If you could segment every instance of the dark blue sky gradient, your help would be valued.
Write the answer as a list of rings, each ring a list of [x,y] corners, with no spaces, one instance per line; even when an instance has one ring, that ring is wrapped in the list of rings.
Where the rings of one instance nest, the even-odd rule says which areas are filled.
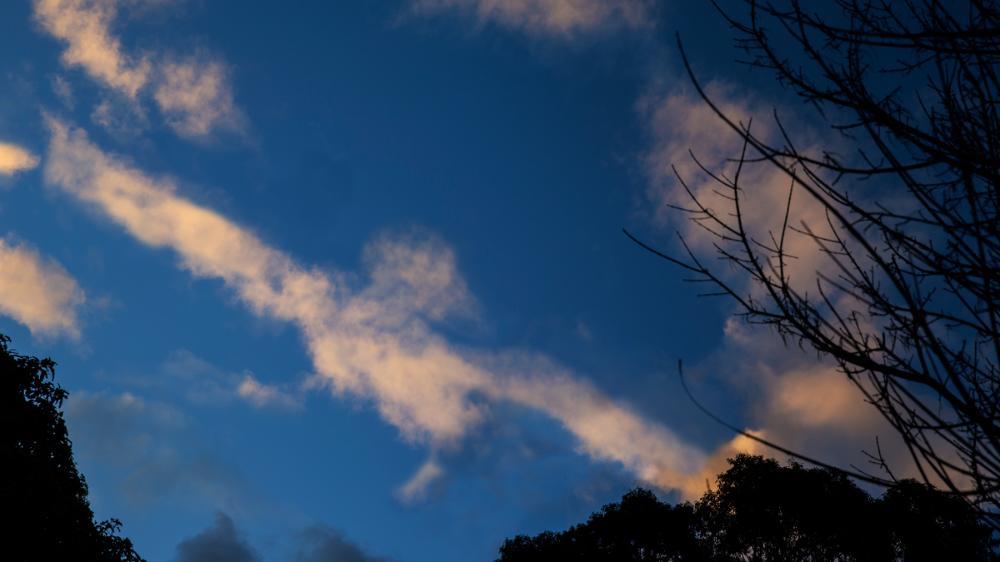
[[[163,126],[152,109],[140,134],[110,133],[92,124],[89,113],[108,94],[81,71],[60,66],[61,45],[33,23],[30,2],[5,2],[0,10],[0,138],[45,155],[44,111],[84,127],[95,143],[152,175],[174,177],[183,195],[230,218],[306,265],[363,275],[362,248],[382,232],[430,232],[451,246],[478,307],[478,316],[438,327],[454,344],[482,350],[523,349],[544,354],[706,450],[726,438],[681,395],[674,371],[678,358],[695,364],[719,346],[727,307],[723,302],[700,299],[679,271],[639,250],[620,232],[624,226],[663,244],[671,231],[651,225],[641,158],[650,141],[637,103],[644,96],[684,84],[673,34],[680,30],[707,76],[743,81],[748,71],[734,66],[729,34],[707,4],[678,2],[660,7],[655,30],[606,30],[570,40],[534,36],[495,25],[477,26],[457,13],[410,17],[399,2],[317,2],[288,4],[192,0],[119,17],[114,29],[127,49],[208,53],[229,63],[236,102],[247,117],[247,133],[204,143],[183,141]],[[219,281],[191,278],[171,252],[143,245],[43,181],[38,170],[10,179],[0,193],[0,233],[25,242],[62,265],[89,295],[82,313],[82,339],[35,337],[10,318],[0,318],[0,332],[12,335],[17,350],[58,358],[60,382],[74,394],[109,397],[125,393],[175,409],[186,422],[165,428],[146,415],[91,433],[69,424],[98,517],[119,517],[141,553],[154,561],[173,559],[176,544],[210,526],[222,510],[265,560],[287,559],[301,530],[315,524],[331,526],[369,553],[404,561],[489,560],[505,536],[567,527],[639,482],[618,465],[593,461],[575,451],[572,437],[543,414],[503,404],[456,449],[438,454],[446,475],[423,501],[405,505],[393,493],[427,459],[427,448],[407,443],[362,400],[311,392],[300,411],[256,410],[237,400],[189,400],[196,382],[248,372],[266,383],[295,385],[313,370],[298,333],[286,324],[255,317]],[[174,452],[150,459],[142,475],[130,463],[99,453],[99,437],[125,446],[143,436]],[[195,356],[213,368],[192,381],[171,371],[171,358]],[[73,86],[74,106],[65,107],[50,86],[57,74]],[[714,398],[738,417],[738,398]],[[752,83],[750,87],[767,95],[769,85]]]

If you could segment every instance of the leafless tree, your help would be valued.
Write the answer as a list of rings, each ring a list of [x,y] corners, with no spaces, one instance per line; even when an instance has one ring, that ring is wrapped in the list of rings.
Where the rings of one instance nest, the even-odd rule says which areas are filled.
[[[996,529],[1000,510],[1000,240],[1000,6],[993,0],[839,0],[835,3],[745,0],[739,14],[719,8],[734,30],[747,63],[775,76],[781,86],[811,105],[829,141],[826,147],[803,149],[775,110],[773,135],[763,135],[751,122],[729,114],[705,91],[685,54],[687,70],[701,97],[742,141],[743,149],[724,170],[700,168],[712,178],[728,209],[720,210],[690,186],[690,179],[677,174],[691,201],[677,207],[713,236],[715,253],[739,272],[739,282],[705,252],[682,239],[682,255],[671,255],[635,241],[690,272],[734,301],[747,321],[769,325],[788,342],[797,343],[833,360],[900,435],[918,472],[929,482],[966,497]],[[768,166],[780,172],[790,185],[783,223],[763,237],[746,225],[744,203],[756,187],[746,180],[749,166]],[[787,270],[794,257],[785,246],[789,235],[809,236],[827,264],[806,286],[792,282]],[[826,217],[822,228],[796,220],[792,194],[820,204]],[[882,472],[864,477],[891,485],[896,476],[882,458]]]

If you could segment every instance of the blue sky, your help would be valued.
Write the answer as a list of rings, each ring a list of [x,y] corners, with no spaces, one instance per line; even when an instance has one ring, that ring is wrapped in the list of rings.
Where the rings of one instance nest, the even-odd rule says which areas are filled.
[[[750,113],[786,103],[765,78],[733,64],[728,31],[709,5],[618,0],[442,0],[274,3],[185,0],[24,0],[0,6],[0,236],[0,331],[12,336],[18,351],[57,358],[61,383],[73,394],[65,407],[74,448],[98,517],[115,517],[149,560],[202,560],[216,546],[236,560],[491,560],[504,537],[567,527],[636,484],[675,500],[696,494],[727,453],[754,448],[707,421],[680,392],[675,361],[684,359],[704,400],[747,428],[826,452],[866,447],[877,421],[854,405],[856,398],[830,370],[728,320],[727,303],[701,299],[679,271],[641,251],[620,232],[623,226],[671,249],[676,230],[698,237],[663,205],[678,193],[667,166],[694,174],[685,150],[700,147],[715,162],[733,154],[731,140],[691,93],[673,41],[678,30],[714,92],[734,112]],[[809,401],[820,384],[826,389],[821,405]]]

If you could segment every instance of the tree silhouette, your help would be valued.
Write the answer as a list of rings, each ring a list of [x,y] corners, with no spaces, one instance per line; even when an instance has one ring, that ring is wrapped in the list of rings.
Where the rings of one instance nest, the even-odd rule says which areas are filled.
[[[639,489],[628,492],[619,503],[606,505],[586,522],[559,533],[547,532],[531,537],[521,535],[505,541],[500,549],[499,562],[527,562],[558,560],[597,562],[683,561],[726,562],[734,561],[929,560],[995,560],[990,548],[991,530],[980,521],[976,510],[961,499],[914,481],[903,481],[875,500],[840,472],[823,469],[808,469],[794,462],[785,467],[767,458],[742,455],[730,460],[731,467],[717,479],[717,487],[693,504],[683,503],[673,506],[660,502],[650,491]]]
[[[116,519],[95,523],[87,497],[85,478],[78,472],[72,456],[71,444],[60,408],[68,393],[54,382],[55,364],[52,360],[20,355],[9,349],[9,337],[0,334],[0,466],[2,470],[0,489],[0,504],[5,512],[3,519],[3,559],[12,561],[69,560],[137,562],[143,560],[134,550],[131,540],[115,535],[121,524]]]
[[[698,527],[694,509],[690,504],[671,506],[660,502],[651,491],[636,488],[624,495],[620,503],[606,505],[585,523],[560,533],[547,532],[531,537],[521,535],[505,541],[500,550],[500,562],[538,562],[555,560],[594,561],[697,560],[706,559],[701,553],[701,544],[697,539]]]
[[[773,74],[780,85],[817,110],[813,122],[798,120],[796,131],[789,130],[776,110],[769,132],[727,112],[700,84],[685,53],[684,62],[700,96],[743,143],[743,149],[724,170],[702,169],[714,183],[716,201],[691,188],[691,178],[677,176],[691,197],[682,209],[714,239],[713,251],[737,272],[738,281],[685,241],[686,256],[674,257],[642,244],[732,299],[746,320],[770,326],[781,336],[832,360],[900,435],[921,478],[968,499],[997,530],[1000,505],[1000,71],[1000,2],[989,0],[958,2],[934,0],[840,0],[828,3],[805,3],[798,0],[744,0],[746,12],[738,17],[721,10],[751,66]],[[747,180],[758,165],[777,175],[788,190],[783,222],[764,232],[754,230],[747,209],[755,191],[774,187]],[[820,264],[802,280],[788,273],[799,260],[786,245],[794,235],[810,238]],[[874,452],[881,474],[854,474],[892,486],[899,469]],[[820,225],[796,215],[793,199],[819,208]]]

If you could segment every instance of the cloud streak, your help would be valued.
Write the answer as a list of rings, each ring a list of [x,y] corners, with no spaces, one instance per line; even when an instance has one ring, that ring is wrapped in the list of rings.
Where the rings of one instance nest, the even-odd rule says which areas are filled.
[[[456,11],[475,18],[479,24],[492,23],[538,36],[542,35],[566,38],[600,29],[617,27],[640,28],[651,25],[651,7],[649,2],[642,0],[413,0],[412,10],[419,14],[432,14],[450,11]]]
[[[189,138],[208,138],[215,130],[228,130],[237,131],[243,128],[244,117],[235,104],[227,69],[220,61],[192,57],[185,60],[164,62],[160,68],[161,80],[154,91],[154,98],[170,126],[178,135]]]
[[[433,457],[428,459],[425,463],[421,465],[411,478],[396,490],[397,497],[405,503],[412,503],[422,499],[425,497],[431,485],[440,479],[445,474],[444,470],[438,462]]]
[[[15,144],[0,142],[0,175],[9,176],[13,175],[17,173],[33,169],[37,166],[39,162],[38,157],[27,150]]]
[[[235,103],[227,69],[223,63],[202,55],[176,59],[154,51],[137,56],[127,53],[111,29],[122,3],[118,0],[35,0],[34,15],[42,29],[65,44],[61,59],[66,66],[80,68],[93,79],[104,86],[123,95],[133,104],[139,104],[141,93],[152,89],[152,96],[168,125],[181,137],[198,140],[210,138],[219,131],[242,131],[245,119]],[[106,108],[100,115],[108,116]]]
[[[271,407],[285,409],[299,409],[302,405],[297,398],[275,386],[262,383],[250,374],[245,374],[236,388],[237,395],[258,408],[266,408]]]
[[[302,389],[269,384],[260,381],[253,372],[246,370],[236,372],[226,371],[184,349],[173,351],[159,371],[143,377],[129,376],[129,381],[145,388],[156,388],[158,392],[170,392],[182,388],[181,394],[186,401],[199,404],[221,404],[237,399],[260,409],[297,410],[302,407]]]
[[[76,339],[79,335],[78,308],[85,302],[85,295],[74,278],[60,265],[54,261],[45,259],[28,247],[0,238],[0,312],[27,326],[32,333],[38,335],[66,335]]]
[[[488,415],[491,401],[508,400],[548,413],[577,438],[580,451],[594,459],[620,463],[650,483],[666,488],[676,485],[683,474],[696,471],[705,455],[664,428],[648,421],[547,360],[507,352],[485,353],[456,348],[432,330],[432,323],[470,311],[472,300],[456,266],[454,253],[438,239],[417,234],[376,240],[365,251],[369,283],[359,290],[347,284],[345,274],[302,267],[289,256],[269,246],[248,231],[215,212],[181,197],[172,183],[150,177],[97,148],[83,132],[50,118],[51,138],[45,172],[46,181],[92,207],[147,245],[176,251],[182,267],[199,277],[222,279],[256,315],[292,323],[300,328],[316,372],[310,385],[371,400],[383,418],[399,429],[404,439],[438,448],[453,446]]]
[[[62,61],[67,66],[81,68],[94,79],[133,99],[149,80],[152,70],[150,61],[144,57],[134,58],[124,53],[119,40],[111,34],[110,27],[118,12],[118,3],[113,0],[36,0],[34,6],[36,19],[44,30],[64,43],[67,47],[62,54]]]

